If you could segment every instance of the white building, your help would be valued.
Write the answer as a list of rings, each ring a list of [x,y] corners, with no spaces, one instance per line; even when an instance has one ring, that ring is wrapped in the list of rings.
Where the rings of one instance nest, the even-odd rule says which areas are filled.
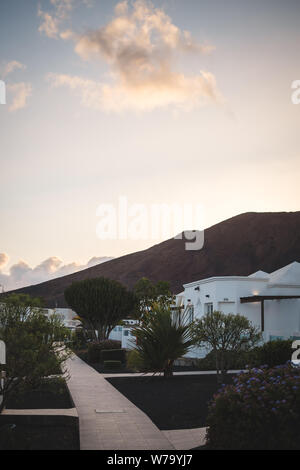
[[[135,342],[135,338],[131,332],[132,327],[138,322],[135,320],[126,319],[128,320],[123,320],[123,325],[117,325],[111,332],[108,339],[117,340],[121,342],[121,347],[127,349],[132,349],[133,345]],[[78,320],[74,320],[77,316],[76,312],[69,308],[56,308],[54,309],[43,309],[45,314],[49,316],[55,314],[59,316],[65,326],[71,330],[75,330],[82,323]]]
[[[278,338],[283,339],[300,339],[300,263],[294,262],[269,274],[262,271],[258,271],[248,276],[233,276],[213,277],[189,283],[184,285],[184,291],[176,296],[178,304],[182,304],[186,309],[189,305],[194,314],[194,319],[199,318],[206,313],[216,310],[226,313],[240,314],[245,316],[255,325],[259,327],[263,333],[264,340],[267,341]],[[202,357],[206,352],[195,350],[188,355],[196,355]]]
[[[46,311],[45,313],[48,315],[52,315],[54,314],[58,316],[62,321],[65,327],[69,328],[70,330],[74,330],[82,323],[78,320],[73,320],[75,319],[77,315],[72,309],[68,308],[57,308],[53,309],[45,309]]]
[[[132,349],[136,341],[135,335],[134,337],[131,332],[132,327],[138,323],[136,320],[123,320],[124,325],[117,325],[111,332],[109,336],[109,339],[121,341],[121,347],[127,349]]]

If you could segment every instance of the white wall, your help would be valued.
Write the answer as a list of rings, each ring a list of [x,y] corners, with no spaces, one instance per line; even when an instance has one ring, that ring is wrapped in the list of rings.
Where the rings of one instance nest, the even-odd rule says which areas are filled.
[[[205,304],[209,303],[213,303],[213,310],[219,310],[226,314],[232,313],[244,315],[256,326],[261,327],[261,302],[249,303],[240,303],[240,297],[246,297],[256,295],[300,295],[300,287],[292,287],[279,286],[273,287],[268,284],[268,279],[264,279],[244,277],[228,277],[211,278],[184,285],[184,305],[187,306],[188,302],[194,306],[194,318],[200,318],[205,312]],[[267,341],[273,336],[281,337],[287,339],[293,336],[300,336],[300,299],[292,299],[290,300],[266,300],[264,303],[264,340]],[[194,353],[198,357],[202,357],[206,355],[204,350],[195,349],[188,354],[192,358]],[[194,289],[199,287],[199,291]]]
[[[74,311],[68,308],[57,308],[53,309],[47,309],[48,315],[50,315],[55,314],[59,316],[63,322],[64,326],[71,329],[75,329],[77,327],[76,326],[80,325],[80,321],[73,319],[78,315]]]

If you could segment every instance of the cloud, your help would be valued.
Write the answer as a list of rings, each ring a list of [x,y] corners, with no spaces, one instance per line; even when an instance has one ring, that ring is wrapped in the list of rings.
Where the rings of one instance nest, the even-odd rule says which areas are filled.
[[[11,112],[16,111],[25,107],[26,107],[29,96],[32,94],[32,88],[31,83],[20,82],[14,83],[8,82],[6,86],[6,90],[10,96],[9,100],[11,104],[7,109]],[[26,69],[26,65],[16,60],[13,60],[8,62],[1,64],[0,69],[0,73],[3,78],[5,78],[17,70],[22,70]]]
[[[112,111],[121,111],[125,109],[146,110],[173,105],[184,107],[188,109],[209,102],[222,102],[221,94],[218,90],[214,74],[202,70],[198,75],[188,76],[177,70],[176,66],[178,58],[191,54],[206,54],[211,52],[213,47],[206,44],[199,44],[194,40],[189,32],[180,30],[171,20],[162,9],[155,8],[152,3],[141,0],[136,0],[130,7],[127,1],[122,1],[116,5],[113,19],[104,26],[79,36],[69,30],[60,36],[64,39],[72,39],[75,43],[75,51],[84,61],[95,60],[105,61],[110,68],[111,82],[98,82],[80,77],[63,74],[53,74],[49,76],[53,86],[67,86],[78,94],[83,105],[94,108]]]
[[[73,8],[73,0],[50,0],[52,5],[52,12],[47,12],[42,10],[40,4],[38,7],[38,15],[41,19],[41,23],[38,29],[40,33],[44,33],[47,37],[52,38],[58,38],[59,28],[60,24],[67,19],[69,15]]]
[[[8,263],[9,259],[8,255],[5,253],[0,253],[0,270]]]
[[[40,33],[44,33],[47,37],[52,38],[57,38],[57,37],[59,30],[58,26],[59,20],[48,13],[41,10],[38,11],[38,16],[41,17],[42,21],[38,29]]]
[[[42,20],[38,29],[40,33],[45,35],[50,38],[58,39],[61,25],[68,19],[74,7],[80,5],[81,3],[87,7],[91,7],[93,4],[93,0],[50,0],[51,6],[52,6],[51,11],[43,11],[40,4],[38,6],[38,17]]]
[[[7,85],[7,89],[8,93],[10,93],[12,97],[12,101],[10,106],[8,108],[10,112],[13,112],[21,109],[25,107],[26,107],[28,98],[32,93],[32,87],[30,83],[21,82],[13,84],[9,84]]]
[[[113,259],[112,257],[92,257],[85,266],[75,262],[67,264],[63,264],[62,260],[54,256],[48,258],[35,267],[33,268],[23,260],[21,260],[17,263],[11,266],[8,273],[4,273],[3,269],[6,265],[9,259],[8,255],[4,253],[0,253],[0,285],[4,285],[5,291],[28,286],[73,273]]]
[[[7,63],[2,67],[1,66],[2,72],[2,74],[3,78],[7,77],[7,76],[15,71],[15,70],[20,69],[25,69],[26,67],[26,66],[18,61],[14,60]]]

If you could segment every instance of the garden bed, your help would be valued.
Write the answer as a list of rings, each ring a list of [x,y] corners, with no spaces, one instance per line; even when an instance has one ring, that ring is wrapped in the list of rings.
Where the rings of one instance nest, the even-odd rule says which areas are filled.
[[[62,409],[73,408],[74,405],[70,396],[69,391],[65,382],[60,380],[50,382],[46,381],[34,390],[26,391],[10,398],[7,403],[6,408],[9,409]]]
[[[220,387],[217,383],[215,374],[211,375],[184,375],[167,378],[155,376],[153,377],[111,377],[106,379],[119,391],[150,417],[159,429],[163,430],[196,428],[206,426],[206,420],[208,409],[208,403]],[[225,383],[231,383],[232,379],[232,375],[227,375]]]
[[[27,391],[19,394],[9,400],[5,409],[0,416],[0,450],[74,450],[79,449],[79,424],[78,415],[69,391],[65,382],[61,380],[56,380],[49,382],[47,379],[42,385],[35,390]]]
[[[105,374],[111,374],[130,373],[134,373],[138,372],[134,369],[129,368],[124,364],[119,368],[109,369],[104,367],[103,363],[99,362],[92,362],[88,360],[87,350],[74,350],[76,355],[90,366],[94,368],[97,372]],[[202,371],[202,369],[196,365],[197,361],[194,365],[176,365],[172,368],[174,372],[193,372]]]

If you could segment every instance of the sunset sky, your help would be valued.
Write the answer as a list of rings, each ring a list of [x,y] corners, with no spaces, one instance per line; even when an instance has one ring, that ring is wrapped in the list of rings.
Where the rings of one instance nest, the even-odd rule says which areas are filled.
[[[0,212],[0,282],[6,289],[40,281],[85,267],[103,257],[114,257],[146,248],[163,240],[100,240],[96,235],[98,205],[105,203],[117,204],[120,196],[125,196],[130,203],[152,204],[192,203],[203,205],[205,227],[246,211],[298,211],[300,198],[300,106],[291,103],[291,83],[300,78],[300,2],[296,0],[210,0],[118,1],[108,0],[0,0],[0,77],[7,85],[7,105],[0,105],[0,159],[1,163]]]

